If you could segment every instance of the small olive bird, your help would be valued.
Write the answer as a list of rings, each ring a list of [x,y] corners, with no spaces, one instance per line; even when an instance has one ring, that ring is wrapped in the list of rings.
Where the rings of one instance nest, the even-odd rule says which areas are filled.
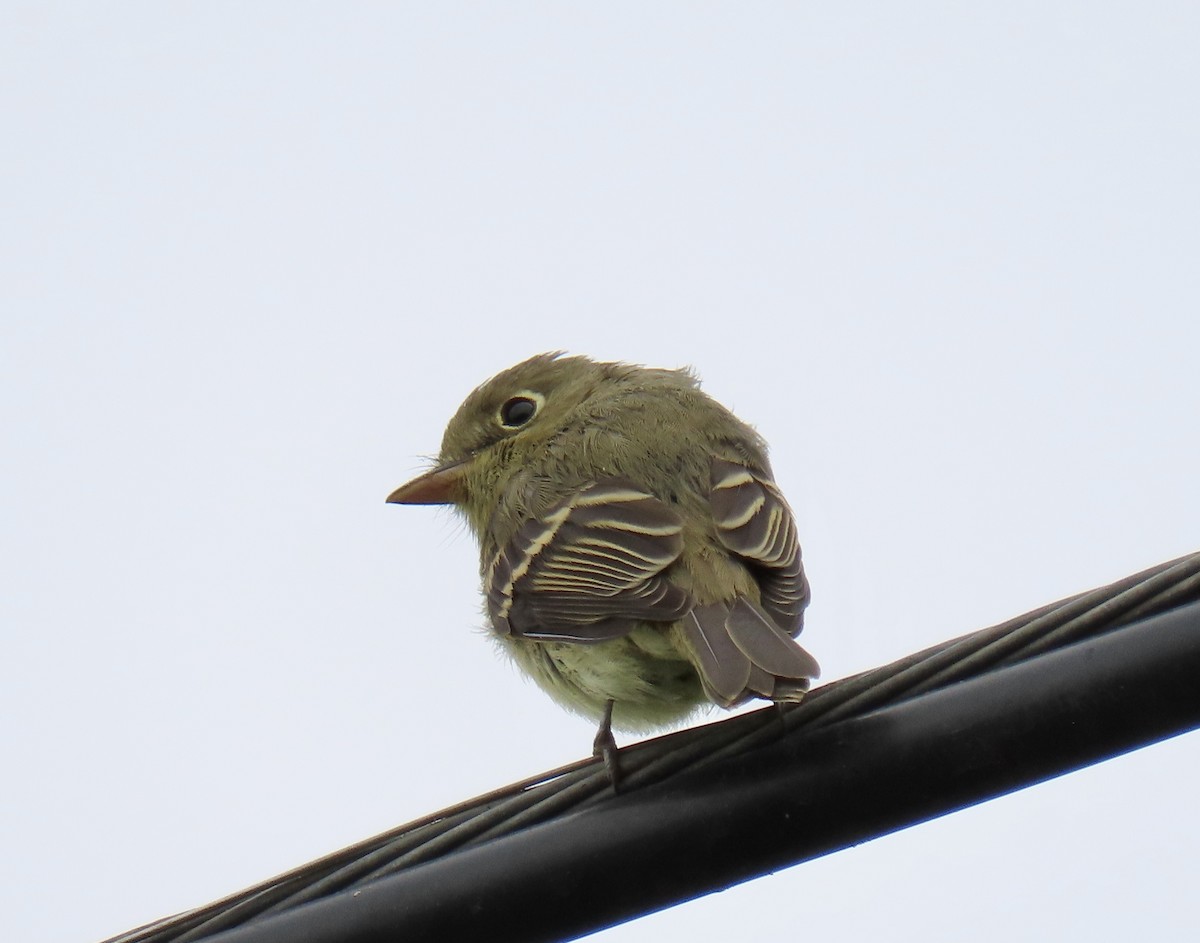
[[[681,721],[709,700],[727,709],[755,696],[774,701],[799,701],[819,672],[817,661],[796,642],[810,594],[791,510],[773,480],[764,442],[754,430],[700,390],[693,373],[551,354],[533,357],[496,375],[471,393],[448,424],[435,467],[394,491],[386,501],[398,504],[452,504],[463,514],[480,542],[482,582],[490,624],[501,646],[556,702],[601,724],[595,745],[616,778],[613,728],[642,732]]]

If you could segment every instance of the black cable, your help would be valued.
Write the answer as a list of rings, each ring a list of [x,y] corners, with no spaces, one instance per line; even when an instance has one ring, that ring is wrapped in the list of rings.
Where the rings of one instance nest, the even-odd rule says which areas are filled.
[[[114,938],[110,943],[179,943],[185,941],[373,940],[426,932],[439,939],[470,933],[492,939],[562,939],[792,862],[892,830],[1200,724],[1200,690],[1193,681],[1200,664],[1200,554],[1195,554],[819,689],[800,704],[763,710],[623,748],[624,791],[614,798],[604,769],[590,760],[552,771],[422,819],[202,908]],[[773,849],[739,840],[720,859],[695,848],[689,829],[704,832],[713,826],[661,806],[664,796],[706,815],[719,806],[733,830],[762,828],[768,795],[745,780],[749,772],[784,791],[770,794],[807,820],[802,842]],[[674,869],[669,877],[647,875],[639,898],[628,879],[651,846],[691,851],[656,864]],[[997,766],[1016,730],[1039,746]],[[961,734],[942,736],[947,720],[979,727],[966,756]],[[555,890],[539,902],[511,884],[516,873],[531,886]],[[913,770],[913,757],[928,754],[923,762],[942,776]],[[964,781],[958,763],[979,773]],[[591,884],[581,885],[574,876],[587,871]],[[768,831],[788,834],[774,818]],[[846,804],[847,795],[858,795],[863,805]]]

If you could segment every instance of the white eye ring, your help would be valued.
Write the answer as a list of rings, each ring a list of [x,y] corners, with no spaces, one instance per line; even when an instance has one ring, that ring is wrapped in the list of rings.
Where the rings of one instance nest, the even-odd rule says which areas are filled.
[[[545,400],[541,394],[533,391],[522,390],[505,401],[499,408],[497,414],[497,420],[504,429],[516,429],[525,425],[540,412]]]

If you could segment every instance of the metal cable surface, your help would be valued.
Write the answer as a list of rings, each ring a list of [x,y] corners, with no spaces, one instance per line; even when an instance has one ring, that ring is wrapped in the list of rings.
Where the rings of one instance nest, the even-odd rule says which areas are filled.
[[[631,745],[620,751],[624,793],[742,753],[801,729],[810,730],[853,716],[859,716],[1111,630],[1200,599],[1200,553],[1195,553],[994,626],[948,641],[885,666],[818,687],[802,703],[771,707]],[[612,792],[607,772],[598,760],[589,758],[513,784],[440,811],[337,852],[218,901],[114,937],[104,943],[182,943],[197,940],[316,900],[583,808],[621,799]]]

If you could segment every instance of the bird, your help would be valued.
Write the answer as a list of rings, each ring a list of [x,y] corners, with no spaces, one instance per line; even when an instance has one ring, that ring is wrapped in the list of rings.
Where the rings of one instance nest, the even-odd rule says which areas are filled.
[[[756,698],[778,703],[799,701],[819,674],[817,660],[796,642],[810,597],[793,513],[774,480],[763,438],[705,392],[691,369],[662,369],[553,352],[538,354],[493,376],[470,393],[449,421],[434,466],[390,493],[388,504],[451,505],[463,515],[479,542],[482,588],[488,623],[499,647],[557,703],[599,724],[593,747],[618,783],[614,730],[641,734],[678,725],[709,704],[729,709]]]

